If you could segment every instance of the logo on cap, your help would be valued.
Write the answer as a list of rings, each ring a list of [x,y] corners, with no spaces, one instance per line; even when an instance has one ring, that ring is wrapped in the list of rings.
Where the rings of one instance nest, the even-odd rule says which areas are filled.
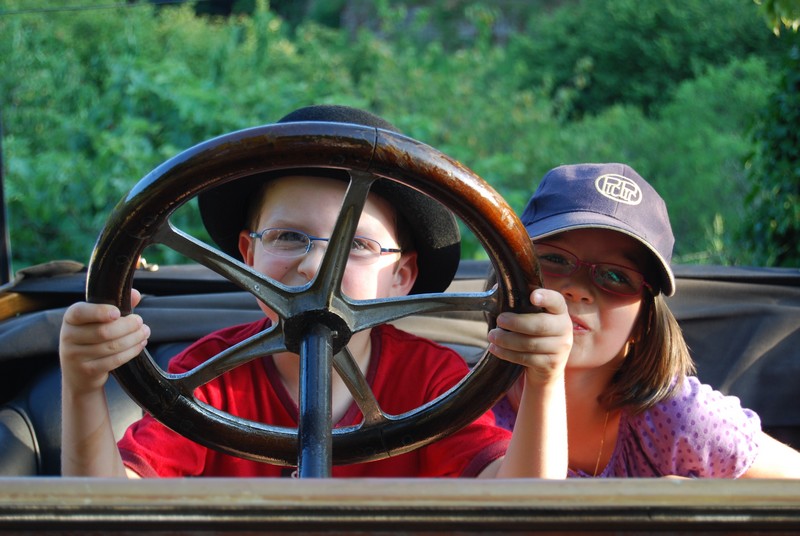
[[[641,203],[642,199],[642,192],[639,186],[633,180],[617,174],[603,174],[595,180],[595,187],[600,194],[615,201],[630,205],[637,205]]]

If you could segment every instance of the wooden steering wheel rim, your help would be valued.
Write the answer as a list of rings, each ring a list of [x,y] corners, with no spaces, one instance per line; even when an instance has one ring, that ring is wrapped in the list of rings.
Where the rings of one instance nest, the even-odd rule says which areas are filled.
[[[530,311],[529,294],[540,282],[537,265],[528,235],[515,213],[492,187],[464,166],[431,147],[397,133],[369,127],[337,123],[301,122],[269,125],[234,132],[206,141],[179,154],[147,174],[116,207],[98,238],[91,260],[87,280],[87,301],[117,305],[125,315],[131,313],[130,292],[139,256],[175,210],[202,192],[229,181],[259,173],[284,169],[318,167],[366,172],[410,186],[434,198],[453,211],[481,241],[494,266],[498,282],[496,294],[498,311]],[[168,427],[203,445],[232,455],[276,464],[295,465],[298,446],[297,431],[239,419],[212,409],[177,391],[145,350],[137,357],[114,371],[114,375],[137,403]],[[520,367],[487,354],[454,389],[431,403],[377,426],[333,432],[333,463],[340,464],[370,461],[412,450],[464,427],[487,410],[519,376]]]

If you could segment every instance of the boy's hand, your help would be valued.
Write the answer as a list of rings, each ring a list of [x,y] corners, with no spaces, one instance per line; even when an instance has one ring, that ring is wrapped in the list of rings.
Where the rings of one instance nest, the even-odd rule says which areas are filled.
[[[531,295],[532,304],[543,309],[541,313],[522,314],[503,312],[497,318],[497,327],[489,332],[488,339],[490,343],[489,351],[498,357],[527,367],[526,374],[528,382],[545,383],[563,376],[563,372],[572,347],[573,339],[573,324],[567,311],[566,303],[562,295],[555,291],[544,289],[536,289]]]
[[[140,316],[133,314],[122,317],[119,309],[113,306],[78,302],[69,307],[64,316],[61,329],[59,351],[64,385],[70,387],[74,393],[87,392],[103,388],[110,372],[139,354],[145,346],[151,331]],[[133,308],[140,302],[141,294],[133,289],[131,299]]]

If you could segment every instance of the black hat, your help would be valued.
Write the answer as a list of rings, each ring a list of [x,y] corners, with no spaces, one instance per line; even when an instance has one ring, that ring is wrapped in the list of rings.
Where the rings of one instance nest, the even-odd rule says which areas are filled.
[[[410,293],[415,294],[438,292],[444,291],[452,281],[460,260],[460,231],[453,213],[431,198],[409,187],[387,179],[378,179],[371,190],[387,200],[403,219],[410,233],[417,255],[418,277]],[[249,204],[265,181],[289,174],[331,177],[347,179],[348,175],[342,170],[318,168],[283,170],[246,177],[223,184],[199,195],[198,202],[203,222],[211,237],[225,254],[241,260],[238,245],[239,233],[246,228]],[[281,118],[278,123],[313,121],[345,123],[378,128],[399,133],[395,126],[375,115],[365,111],[345,106],[333,105],[315,105],[296,110]]]
[[[645,246],[654,259],[659,270],[659,280],[656,288],[668,296],[674,295],[675,279],[670,265],[674,240],[665,202],[652,186],[629,166],[617,163],[562,165],[551,170],[545,175],[524,211],[521,219],[532,239],[538,239],[574,229],[603,228],[620,232],[632,237]]]

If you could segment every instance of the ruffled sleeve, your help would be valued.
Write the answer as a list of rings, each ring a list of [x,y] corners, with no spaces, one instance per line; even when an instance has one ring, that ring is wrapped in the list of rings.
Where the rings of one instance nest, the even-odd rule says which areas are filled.
[[[605,476],[639,476],[644,477],[673,475],[697,478],[738,478],[749,468],[758,453],[758,435],[761,429],[760,419],[755,412],[742,407],[737,397],[724,395],[690,376],[680,386],[673,397],[640,414],[627,416],[621,424],[617,455],[610,465]]]

